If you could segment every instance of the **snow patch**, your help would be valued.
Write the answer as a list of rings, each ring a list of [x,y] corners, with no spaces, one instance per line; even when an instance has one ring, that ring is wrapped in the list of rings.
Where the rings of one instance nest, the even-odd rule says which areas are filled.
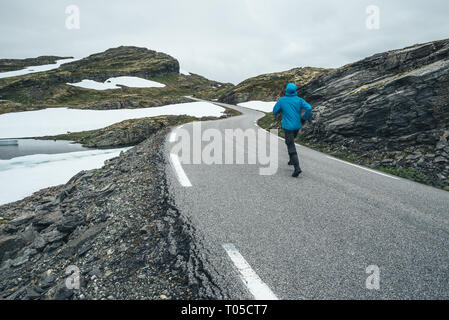
[[[119,156],[122,151],[126,151],[131,148],[125,148],[121,149],[98,150],[48,155],[35,155],[19,157],[9,160],[0,160],[0,205],[20,200],[28,196],[41,189],[67,183],[74,175],[83,170],[90,170],[100,168],[104,165],[104,161]]]
[[[187,75],[187,76],[191,75],[189,72],[183,69],[180,69],[180,74]]]
[[[239,103],[238,106],[245,107],[247,108],[265,112],[272,112],[274,107],[276,103],[275,101],[271,102],[257,101],[248,101],[250,102]]]
[[[67,83],[67,85],[69,85],[86,89],[99,90],[119,89],[121,88],[114,85],[115,84],[96,82],[98,81],[84,79],[80,82],[76,83]]]
[[[11,113],[0,115],[0,139],[34,137],[38,137],[52,135],[64,134],[68,132],[78,132],[103,128],[122,121],[130,119],[134,119],[164,115],[187,115],[200,118],[205,116],[218,117],[223,115],[225,109],[208,102],[193,102],[189,103],[176,104],[159,107],[135,109],[99,110],[88,110],[61,108],[52,108],[34,111]]]
[[[20,76],[35,73],[48,71],[59,68],[62,64],[64,64],[76,61],[81,59],[75,59],[71,58],[69,59],[65,59],[57,60],[55,64],[42,65],[38,66],[31,66],[21,70],[5,72],[0,73],[0,79],[2,78],[6,78]]]
[[[80,82],[76,83],[66,83],[69,85],[83,88],[88,89],[98,90],[102,90],[121,89],[121,86],[124,86],[132,88],[162,88],[166,85],[153,81],[137,77],[125,76],[108,79],[103,83],[92,80],[85,79]]]

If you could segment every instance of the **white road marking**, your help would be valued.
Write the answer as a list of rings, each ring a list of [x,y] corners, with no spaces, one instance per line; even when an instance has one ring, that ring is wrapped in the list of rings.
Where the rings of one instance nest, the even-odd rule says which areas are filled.
[[[264,282],[260,278],[251,267],[235,247],[233,244],[224,244],[223,247],[234,264],[237,268],[240,274],[240,278],[247,287],[256,300],[279,300],[276,296]]]
[[[178,155],[171,153],[170,156],[171,162],[177,176],[178,180],[183,187],[192,187],[192,185],[184,170],[183,169],[179,158]]]
[[[345,161],[329,156],[327,156],[327,158],[350,165],[367,171],[380,175],[393,179],[397,180],[401,180],[399,178],[386,174],[370,169]]]
[[[184,127],[184,125],[182,125],[178,127],[172,130],[172,131],[169,138],[169,142],[172,143],[176,142],[176,138],[177,136],[176,130],[178,130]]]

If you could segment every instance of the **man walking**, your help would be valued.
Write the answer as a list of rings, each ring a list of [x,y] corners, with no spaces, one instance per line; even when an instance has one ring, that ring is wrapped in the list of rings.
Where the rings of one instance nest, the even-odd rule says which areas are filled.
[[[294,166],[294,170],[293,177],[298,177],[302,170],[301,170],[295,144],[295,140],[303,122],[308,120],[311,116],[312,110],[311,106],[303,99],[297,96],[297,87],[294,83],[289,83],[286,88],[286,96],[280,98],[274,107],[273,112],[275,115],[281,113],[282,115],[282,125],[285,135],[285,141],[287,146],[290,159],[288,164]],[[301,116],[303,108],[305,112],[304,116]]]

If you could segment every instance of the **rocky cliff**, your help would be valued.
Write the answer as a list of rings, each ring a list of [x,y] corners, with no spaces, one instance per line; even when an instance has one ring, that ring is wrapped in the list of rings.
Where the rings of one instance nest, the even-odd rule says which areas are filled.
[[[313,107],[314,113],[311,121],[306,125],[299,138],[303,142],[320,145],[326,149],[344,153],[362,163],[394,173],[405,175],[409,174],[417,177],[419,181],[448,189],[449,183],[449,40],[442,40],[378,54],[338,69],[331,73],[322,75],[299,89],[300,93]],[[268,126],[276,126],[275,121]]]
[[[0,207],[0,299],[16,300],[63,299],[183,299],[227,298],[227,294],[222,292],[210,280],[210,275],[204,269],[206,262],[201,260],[192,227],[178,212],[169,195],[165,169],[164,143],[167,131],[161,130],[146,141],[116,158],[109,160],[103,168],[79,173],[65,185],[42,190],[23,200]],[[66,287],[66,280],[69,276],[66,272],[70,266],[78,268],[80,277],[80,289]]]
[[[303,68],[295,68],[288,71],[275,73],[265,74],[260,75],[246,80],[234,87],[230,88],[223,92],[219,99],[222,102],[232,104],[236,104],[252,100],[271,101],[275,101],[285,94],[285,87],[287,83],[292,82],[300,86],[304,85],[319,76],[327,73],[331,71],[330,69],[315,68],[309,67]]]

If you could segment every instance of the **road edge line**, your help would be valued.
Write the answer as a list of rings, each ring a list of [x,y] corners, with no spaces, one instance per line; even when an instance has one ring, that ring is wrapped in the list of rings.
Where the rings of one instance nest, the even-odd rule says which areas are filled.
[[[176,154],[170,153],[170,158],[172,166],[173,167],[179,182],[183,187],[192,187],[192,185],[190,181],[182,167],[179,157]]]
[[[236,248],[233,244],[227,243],[229,244],[223,244],[222,246],[237,269],[239,271],[241,279],[252,295],[254,296],[255,300],[279,300],[278,298],[271,290],[261,279],[244,258]]]
[[[370,172],[393,179],[398,180],[400,180],[400,178],[396,177],[374,170],[358,165],[352,163],[330,156],[327,155],[327,158],[343,163],[349,165],[365,170]]]

